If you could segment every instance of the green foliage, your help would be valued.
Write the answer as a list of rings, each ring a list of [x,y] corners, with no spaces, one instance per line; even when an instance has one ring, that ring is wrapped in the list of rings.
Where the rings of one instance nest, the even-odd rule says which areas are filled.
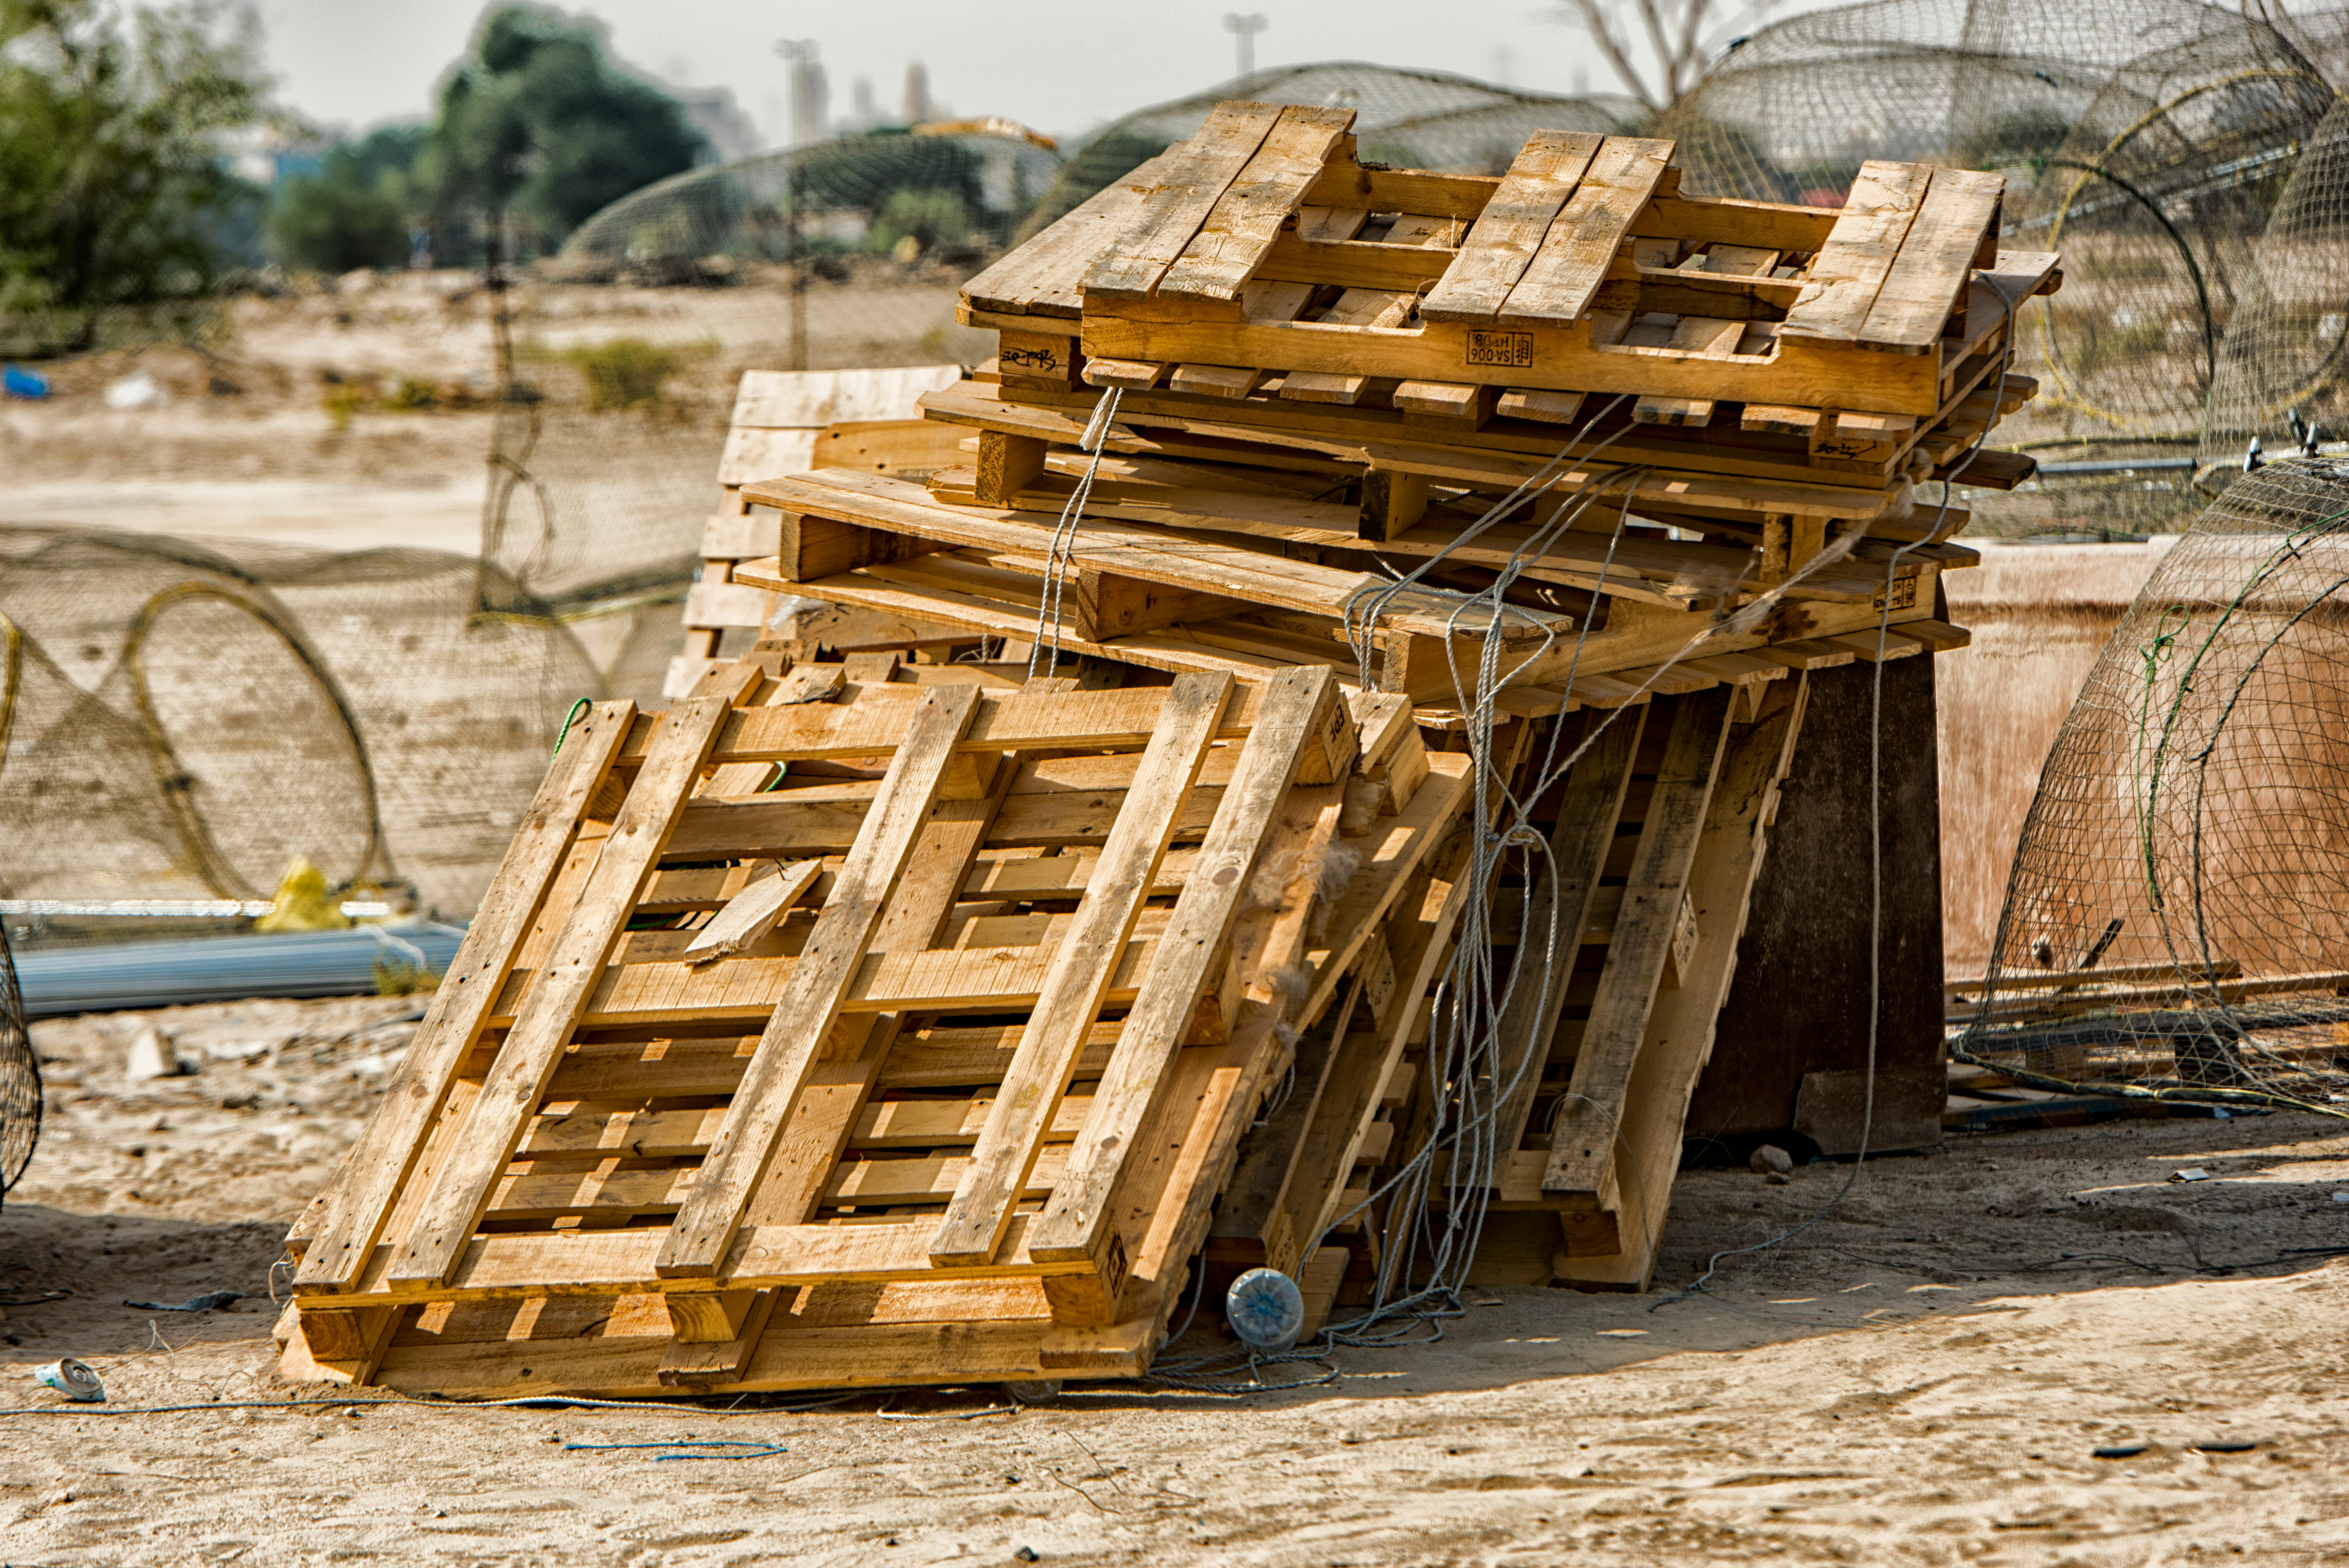
[[[912,238],[922,253],[967,242],[974,229],[972,209],[960,194],[949,190],[900,190],[891,192],[867,231],[867,249],[887,254],[904,239]]]
[[[397,267],[407,261],[410,229],[422,220],[413,171],[427,133],[420,125],[383,128],[355,142],[345,142],[331,150],[318,172],[289,181],[278,194],[267,222],[271,249],[287,266],[336,275],[359,267]]]
[[[378,995],[400,996],[431,993],[436,990],[443,976],[427,965],[414,964],[388,954],[380,954],[372,963]]]
[[[486,15],[471,54],[442,88],[439,116],[426,140],[418,171],[426,198],[443,214],[466,213],[488,220],[494,242],[503,248],[496,214],[512,218],[519,248],[552,250],[585,218],[625,194],[692,166],[707,149],[673,98],[610,66],[600,30],[551,7],[512,4]]]
[[[124,307],[168,306],[208,294],[231,260],[227,242],[250,217],[254,189],[225,170],[217,153],[221,136],[262,121],[264,113],[251,29],[230,26],[238,15],[198,0],[113,11],[92,0],[0,0],[0,315],[40,314],[50,323],[49,353],[78,348],[89,343],[103,312]]]
[[[388,382],[382,393],[381,405],[386,410],[393,412],[410,412],[432,407],[436,401],[436,390],[432,384],[410,377],[400,377]]]
[[[587,407],[598,411],[657,407],[664,400],[663,383],[681,366],[678,356],[642,339],[626,336],[594,346],[576,346],[564,351],[562,357],[581,372],[587,384]]]
[[[281,260],[289,266],[334,275],[361,267],[394,267],[406,258],[409,225],[406,211],[395,195],[363,180],[357,160],[347,149],[336,149],[318,174],[290,181],[276,201],[268,223],[272,246]]]
[[[2071,126],[2062,116],[2042,107],[2003,115],[1952,150],[1952,161],[1962,166],[1983,169],[2005,168],[2057,151],[2070,133]]]

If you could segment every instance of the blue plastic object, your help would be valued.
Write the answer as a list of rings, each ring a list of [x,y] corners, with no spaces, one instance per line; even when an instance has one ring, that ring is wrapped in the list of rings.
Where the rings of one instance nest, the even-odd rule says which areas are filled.
[[[370,994],[377,988],[376,963],[385,958],[436,972],[446,971],[463,937],[462,930],[443,924],[419,923],[336,931],[213,937],[19,953],[16,965],[26,1016],[36,1018],[98,1011],[159,1007],[254,997],[306,997]]]
[[[1283,1273],[1268,1268],[1255,1268],[1239,1275],[1226,1292],[1226,1315],[1233,1330],[1242,1341],[1259,1353],[1278,1353],[1292,1348],[1299,1339],[1304,1315],[1302,1297],[1297,1284]]]
[[[46,399],[49,395],[49,387],[46,377],[13,364],[0,368],[0,392],[7,397],[34,400]]]

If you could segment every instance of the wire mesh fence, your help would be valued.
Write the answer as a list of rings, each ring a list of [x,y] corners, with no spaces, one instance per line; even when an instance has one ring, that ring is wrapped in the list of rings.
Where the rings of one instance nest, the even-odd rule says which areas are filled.
[[[2094,666],[2053,747],[2021,838],[1987,974],[1957,1053],[1968,1059],[2067,1084],[2117,1084],[2190,1098],[2247,1096],[2332,1106],[2349,1085],[2349,459],[2292,459],[2239,480],[2163,558]]]
[[[413,550],[339,553],[280,546],[223,545],[74,527],[0,530],[0,622],[9,677],[0,701],[0,896],[21,901],[265,900],[295,854],[313,860],[336,886],[381,890],[450,912],[468,910],[492,872],[539,776],[566,705],[598,686],[596,669],[564,624],[502,574],[460,556]]]

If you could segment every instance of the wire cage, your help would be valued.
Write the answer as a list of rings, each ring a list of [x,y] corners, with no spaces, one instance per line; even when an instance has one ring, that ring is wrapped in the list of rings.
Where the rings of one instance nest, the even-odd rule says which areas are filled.
[[[14,961],[4,927],[0,925],[0,1205],[23,1176],[36,1145],[43,1116],[44,1094],[37,1054],[29,1037]]]
[[[2300,447],[2292,409],[2335,437],[2349,436],[2349,410],[2342,409],[2349,296],[2338,241],[2349,160],[2340,156],[2336,98],[2343,13],[2224,9],[2187,0],[2132,0],[2123,7],[1997,0],[1879,0],[1788,17],[1741,42],[1657,128],[1680,142],[1689,189],[1780,201],[1839,203],[1863,158],[1905,159],[1999,170],[2006,176],[2002,245],[2063,253],[2065,288],[2023,306],[2016,370],[2038,378],[2042,393],[2001,435],[2016,447],[2066,462],[2199,459],[2199,477],[2125,469],[2047,474],[2023,492],[1970,497],[1984,534],[2106,538],[2178,531],[2208,502],[2213,469],[2239,465],[2254,435],[2272,452]]]
[[[2291,459],[2240,479],[2204,512],[2155,569],[2084,685],[2047,759],[2011,874],[1987,975],[1953,1054],[1979,1064],[2064,1084],[2116,1084],[2171,1097],[2269,1099],[2330,1107],[2349,1084],[2349,459]]]

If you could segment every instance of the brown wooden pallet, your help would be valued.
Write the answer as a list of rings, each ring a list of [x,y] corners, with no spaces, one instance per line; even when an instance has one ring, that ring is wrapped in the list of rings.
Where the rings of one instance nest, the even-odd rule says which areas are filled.
[[[1372,626],[1373,668],[1361,671],[1344,614],[1349,603],[1381,581],[1363,570],[1291,559],[1282,552],[1312,551],[1309,504],[1235,506],[1224,493],[1174,488],[1185,510],[1170,515],[1138,480],[1112,489],[1107,507],[1126,507],[1133,521],[1086,522],[1061,603],[1061,645],[1066,651],[1172,670],[1225,670],[1249,680],[1305,664],[1333,667],[1348,681],[1405,694],[1428,709],[1464,707],[1449,645],[1447,601],[1433,593],[1408,597]],[[1967,634],[1932,617],[1937,573],[1977,559],[1960,546],[1928,546],[1896,562],[1890,546],[1868,543],[1804,582],[1810,599],[1744,630],[1714,623],[1734,563],[1754,571],[1757,552],[1634,537],[1614,544],[1621,583],[1669,570],[1675,593],[1713,583],[1710,599],[1609,591],[1604,623],[1585,635],[1569,610],[1527,610],[1528,626],[1505,625],[1505,707],[1528,717],[1644,699],[1652,677],[1667,694],[1878,655],[1877,624],[1889,612],[1892,624],[1881,656],[1964,646]],[[1036,636],[1054,516],[1047,512],[946,502],[913,481],[821,472],[745,486],[754,502],[784,508],[783,557],[737,564],[741,581],[1024,642]],[[1532,582],[1593,583],[1609,541],[1597,534],[1570,536],[1530,572]],[[1173,531],[1138,520],[1153,511],[1206,526]],[[1503,552],[1519,528],[1489,530],[1486,546]]]
[[[1743,712],[1724,691],[1691,694],[1615,717],[1568,775],[1552,810],[1549,877],[1536,878],[1529,903],[1516,890],[1496,893],[1495,940],[1524,954],[1558,930],[1557,965],[1546,994],[1536,968],[1523,972],[1496,1032],[1500,1082],[1516,1088],[1502,1103],[1494,1137],[1507,1154],[1487,1199],[1495,1213],[1540,1214],[1495,1228],[1494,1248],[1515,1261],[1484,1276],[1612,1291],[1646,1289],[1670,1202],[1689,1099],[1711,1050],[1716,1017],[1726,996],[1776,797],[1799,735],[1808,684],[1800,678],[1767,688]]]
[[[1301,670],[1251,687],[1212,675],[1126,691],[999,691],[979,685],[851,684],[841,666],[795,667],[771,679],[750,665],[720,666],[698,695],[657,716],[604,703],[570,733],[368,1132],[288,1238],[297,1260],[286,1373],[450,1393],[802,1387],[1144,1369],[1261,1094],[1287,1066],[1291,1033],[1329,1010],[1465,799],[1465,757],[1426,757],[1400,700],[1343,697],[1326,670]]]
[[[965,319],[1005,331],[1005,379],[1071,386],[1083,371],[1075,357],[1121,362],[1124,380],[1243,395],[1273,373],[1305,376],[1294,399],[1353,402],[1369,384],[1392,381],[1394,406],[1479,422],[1509,398],[1516,415],[1570,421],[1578,395],[1631,393],[1660,426],[1708,422],[1719,402],[1911,418],[1937,414],[1951,325],[1971,326],[1973,269],[1994,266],[2003,181],[1998,175],[1880,161],[1865,164],[1843,210],[1709,199],[1682,194],[1671,141],[1537,131],[1498,180],[1363,166],[1354,153],[1350,111],[1232,102],[1222,104],[1194,136],[1117,182],[965,286]],[[1828,443],[1893,434],[1864,420],[1847,435],[1837,419]]]
[[[772,593],[733,579],[735,562],[773,554],[772,527],[750,517],[739,492],[744,480],[822,468],[922,475],[955,459],[950,444],[917,416],[917,397],[958,378],[958,366],[946,366],[816,372],[745,371],[740,378],[719,467],[719,508],[706,523],[700,550],[701,568],[685,603],[686,649],[673,660],[665,685],[671,699],[688,695],[715,662],[727,632],[756,632],[765,627],[773,606]],[[920,627],[894,628],[900,643],[920,640]]]

